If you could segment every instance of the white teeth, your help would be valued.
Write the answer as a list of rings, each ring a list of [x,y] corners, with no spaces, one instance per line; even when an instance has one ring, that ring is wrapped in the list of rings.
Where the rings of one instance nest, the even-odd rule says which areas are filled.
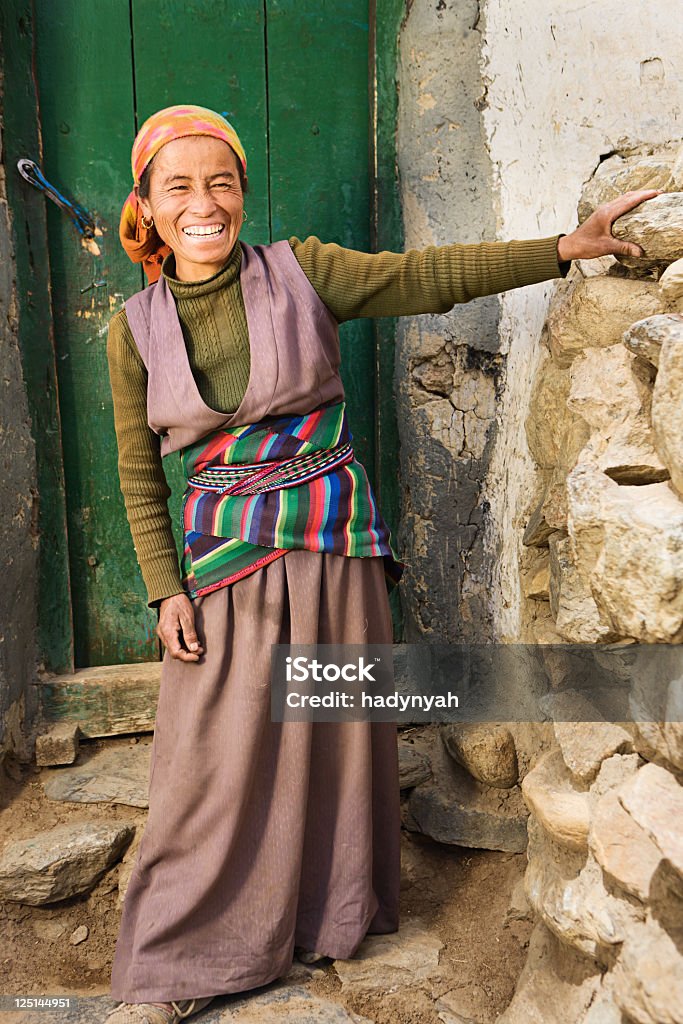
[[[218,236],[223,230],[225,225],[220,225],[218,226],[194,226],[183,228],[183,232],[188,235],[195,236]]]

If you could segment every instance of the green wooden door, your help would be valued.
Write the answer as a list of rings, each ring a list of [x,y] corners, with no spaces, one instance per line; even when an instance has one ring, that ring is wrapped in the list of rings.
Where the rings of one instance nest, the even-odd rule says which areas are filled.
[[[368,0],[158,0],[154,4],[133,0],[35,0],[36,57],[43,142],[43,167],[47,176],[95,216],[102,229],[96,254],[84,247],[69,220],[55,208],[48,210],[53,312],[67,510],[70,585],[75,667],[152,660],[160,656],[155,611],[148,609],[118,483],[117,456],[106,356],[107,323],[126,298],[145,284],[141,271],[130,263],[120,247],[117,234],[120,207],[130,187],[130,147],[138,126],[152,111],[173,103],[194,102],[225,112],[238,131],[247,151],[250,191],[244,204],[249,217],[241,237],[252,244],[311,234],[353,248],[370,249],[368,57]],[[343,375],[356,450],[374,482],[374,348],[372,322],[364,320],[342,326]],[[173,494],[169,505],[180,546],[179,506],[182,487],[178,462],[171,456],[164,463]]]

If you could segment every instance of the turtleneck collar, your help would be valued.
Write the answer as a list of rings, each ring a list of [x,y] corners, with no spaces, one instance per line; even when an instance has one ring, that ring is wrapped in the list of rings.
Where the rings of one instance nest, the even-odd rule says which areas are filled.
[[[176,278],[175,256],[172,252],[165,257],[162,263],[161,272],[172,294],[177,297],[186,298],[209,294],[225,287],[239,277],[242,254],[241,246],[238,238],[225,265],[215,274],[207,279],[191,282],[181,281]]]

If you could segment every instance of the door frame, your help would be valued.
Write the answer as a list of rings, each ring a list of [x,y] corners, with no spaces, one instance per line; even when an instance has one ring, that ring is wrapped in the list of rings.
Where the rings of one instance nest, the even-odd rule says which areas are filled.
[[[32,0],[5,0],[0,13],[5,95],[4,158],[16,264],[20,352],[35,447],[38,497],[39,592],[37,648],[44,668],[53,673],[74,673],[74,645],[61,420],[59,409],[55,344],[51,310],[50,269],[44,197],[25,183],[15,170],[17,160],[25,155],[42,162],[39,100],[35,80],[34,14]],[[378,8],[375,0],[368,0],[369,165],[371,188],[371,250],[403,251],[404,240],[395,153],[398,98],[396,88],[398,37],[406,13],[404,0],[385,0]],[[383,514],[395,536],[400,514],[400,492],[396,469],[399,442],[395,394],[395,351],[396,317],[374,320],[374,390],[375,406],[374,443],[376,474],[373,482]],[[402,638],[403,619],[398,591],[394,590],[390,599],[396,642]]]

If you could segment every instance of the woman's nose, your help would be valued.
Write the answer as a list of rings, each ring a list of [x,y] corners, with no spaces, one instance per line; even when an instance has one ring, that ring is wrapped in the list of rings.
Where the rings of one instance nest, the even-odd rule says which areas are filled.
[[[191,212],[202,215],[207,215],[211,213],[215,210],[216,205],[209,189],[198,189],[193,192],[190,207]]]

